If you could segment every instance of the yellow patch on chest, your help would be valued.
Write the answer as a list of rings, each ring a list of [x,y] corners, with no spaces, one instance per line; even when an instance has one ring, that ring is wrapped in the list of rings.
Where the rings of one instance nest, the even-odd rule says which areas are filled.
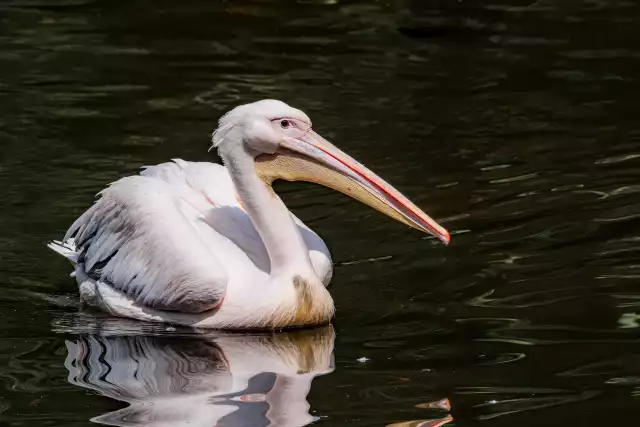
[[[327,290],[321,285],[316,285],[315,287],[299,276],[293,277],[293,284],[296,296],[296,300],[294,308],[287,320],[288,326],[316,325],[328,323],[332,319],[334,312],[334,307],[333,302]]]

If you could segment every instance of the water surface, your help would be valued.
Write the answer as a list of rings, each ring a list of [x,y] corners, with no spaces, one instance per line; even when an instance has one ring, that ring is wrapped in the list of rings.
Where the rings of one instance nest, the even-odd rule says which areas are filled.
[[[640,217],[639,32],[640,9],[634,2],[481,0],[477,1],[245,1],[220,2],[7,0],[0,5],[0,308],[0,417],[11,425],[218,425],[222,426],[301,425],[314,421],[319,425],[488,426],[635,425],[640,414],[640,290]],[[327,241],[337,264],[331,290],[337,305],[337,318],[332,328],[281,334],[235,336],[137,324],[79,311],[68,263],[45,248],[46,241],[60,237],[104,185],[145,165],[176,158],[216,161],[206,148],[217,118],[234,105],[267,97],[281,99],[308,112],[316,130],[398,187],[453,233],[449,248],[339,194],[307,184],[283,184],[276,187],[291,209]]]

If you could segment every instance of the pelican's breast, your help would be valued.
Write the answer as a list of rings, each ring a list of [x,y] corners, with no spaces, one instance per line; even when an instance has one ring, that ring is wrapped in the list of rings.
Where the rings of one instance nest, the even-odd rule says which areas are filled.
[[[330,322],[333,317],[335,310],[333,300],[323,284],[319,281],[314,283],[299,276],[295,276],[292,281],[294,292],[294,300],[291,306],[279,312],[273,320],[273,327],[284,327],[325,324]]]

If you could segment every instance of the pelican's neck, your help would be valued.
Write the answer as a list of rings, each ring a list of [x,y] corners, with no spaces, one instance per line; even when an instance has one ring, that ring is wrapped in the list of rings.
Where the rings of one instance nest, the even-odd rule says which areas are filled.
[[[308,249],[291,214],[280,198],[273,191],[270,184],[263,181],[256,172],[254,157],[244,149],[241,144],[237,144],[232,152],[223,154],[223,158],[228,169],[243,207],[251,218],[267,250],[270,260],[272,276],[284,273],[306,277],[315,277],[308,254]]]

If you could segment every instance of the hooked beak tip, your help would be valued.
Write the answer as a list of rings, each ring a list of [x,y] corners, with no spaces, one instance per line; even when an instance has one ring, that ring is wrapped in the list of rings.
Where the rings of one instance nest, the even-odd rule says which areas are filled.
[[[445,232],[440,236],[440,240],[446,245],[448,245],[450,242],[450,233],[446,230],[442,230]]]

